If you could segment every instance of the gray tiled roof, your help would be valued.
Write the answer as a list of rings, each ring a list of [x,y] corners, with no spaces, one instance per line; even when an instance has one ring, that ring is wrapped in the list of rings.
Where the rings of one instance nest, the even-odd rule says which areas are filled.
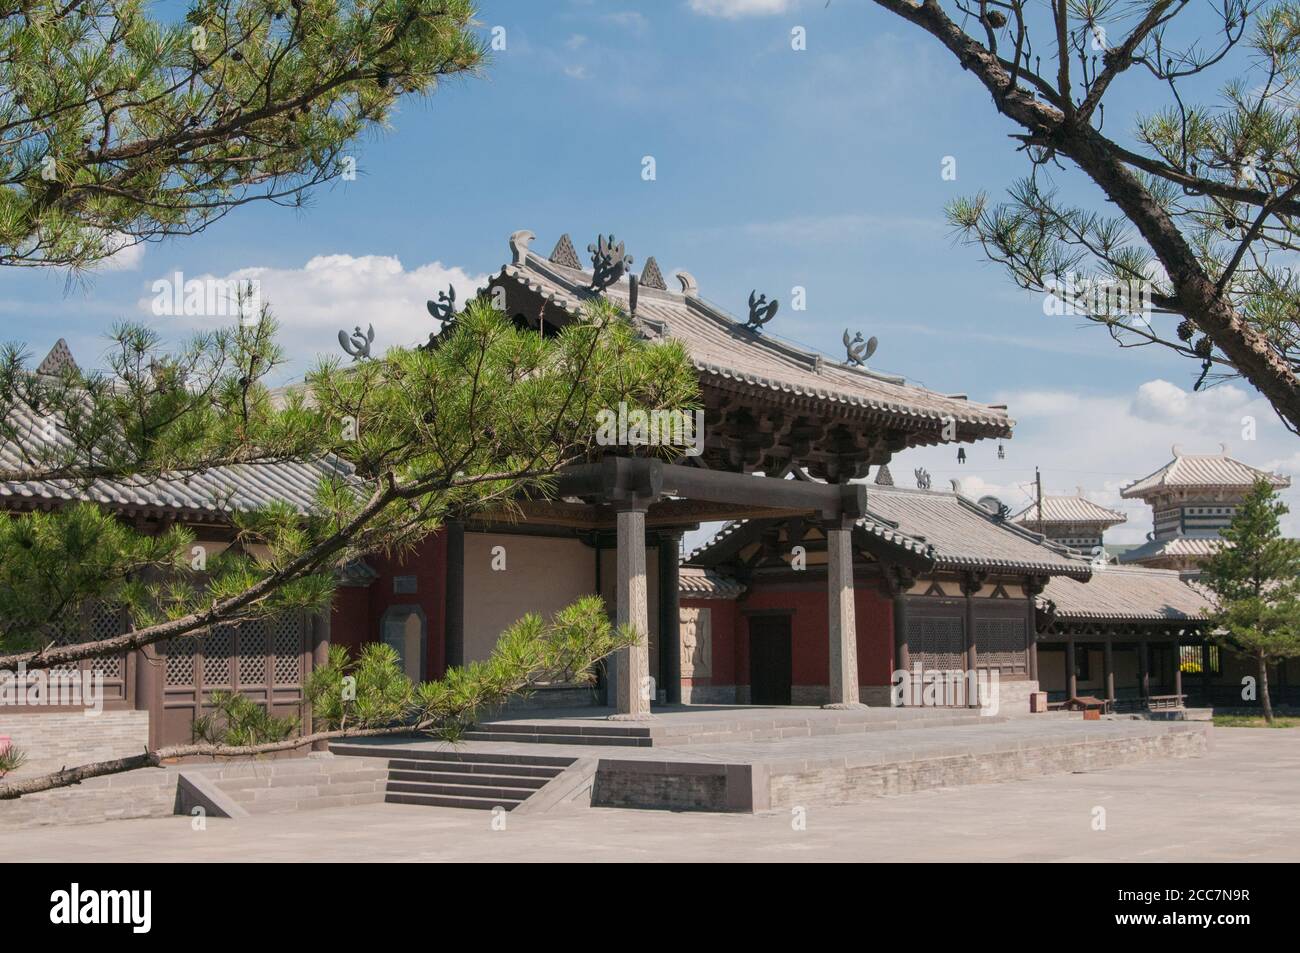
[[[33,481],[0,483],[0,506],[11,508],[38,505],[45,501],[87,500],[126,510],[165,510],[184,517],[210,517],[233,511],[247,511],[276,501],[286,503],[303,513],[313,508],[317,488],[324,479],[350,478],[350,466],[332,457],[320,460],[301,462],[262,462],[216,467],[206,471],[166,477],[158,480],[122,481],[97,480],[87,486],[68,480]],[[22,405],[11,412],[10,420],[20,433],[29,433],[35,442],[44,431],[46,419]],[[19,448],[8,442],[0,442],[0,469],[17,470],[26,465]],[[55,427],[55,439],[65,439]]]
[[[1234,459],[1222,452],[1217,454],[1181,454],[1175,446],[1173,460],[1153,473],[1130,484],[1120,492],[1124,498],[1145,498],[1159,493],[1165,488],[1200,489],[1247,489],[1260,479],[1265,479],[1274,487],[1286,487],[1290,485],[1289,477],[1257,469]]]
[[[895,418],[937,421],[948,416],[982,436],[1009,436],[1013,424],[1004,407],[973,402],[959,396],[940,394],[893,377],[840,364],[777,338],[767,330],[759,335],[747,330],[728,313],[701,298],[693,287],[682,293],[642,286],[639,291],[637,315],[638,328],[650,338],[672,338],[683,342],[700,376],[721,381],[734,381],[791,396],[864,409]],[[549,260],[527,249],[527,242],[514,241],[517,262],[504,266],[497,280],[509,279],[525,286],[554,305],[577,315],[584,300],[590,298],[591,274]],[[606,289],[604,295],[625,309],[628,305],[628,285],[625,279]]]
[[[1013,521],[1020,524],[1039,525],[1053,523],[1067,524],[1090,523],[1100,523],[1110,526],[1125,522],[1127,518],[1126,514],[1106,508],[1087,499],[1080,494],[1072,496],[1043,496],[1041,514],[1036,503],[1030,505],[1012,517]]]
[[[1215,538],[1172,537],[1152,540],[1118,554],[1118,561],[1126,563],[1134,562],[1161,557],[1186,557],[1203,558],[1211,555],[1224,544],[1222,539]]]
[[[1065,619],[1148,620],[1200,619],[1205,611],[1213,610],[1213,604],[1204,591],[1184,581],[1176,571],[1136,567],[1112,567],[1094,572],[1087,584],[1067,577],[1052,577],[1039,598],[1040,605],[1051,604],[1057,617]]]
[[[955,493],[892,487],[873,487],[868,490],[867,508],[869,516],[858,524],[878,536],[918,552],[921,545],[941,569],[987,569],[1048,574],[1068,574],[1086,578],[1090,570],[1089,561],[1038,535],[1008,522],[998,520],[977,504]]]
[[[1091,569],[1088,560],[1036,534],[1007,522],[1001,522],[972,501],[951,492],[918,490],[874,485],[867,490],[867,516],[857,522],[858,532],[869,534],[904,553],[922,556],[938,569],[961,570],[965,569],[1048,575],[1066,574],[1086,579]],[[741,520],[728,523],[708,541],[688,554],[687,561],[707,558],[709,551],[747,526],[750,521]]]
[[[684,598],[736,599],[745,591],[743,585],[714,570],[688,566],[682,566],[679,571],[679,595]]]

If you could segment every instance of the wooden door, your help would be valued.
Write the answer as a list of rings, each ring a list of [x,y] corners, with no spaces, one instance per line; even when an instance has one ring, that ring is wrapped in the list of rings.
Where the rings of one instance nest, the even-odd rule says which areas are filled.
[[[774,616],[754,616],[749,619],[749,646],[751,705],[791,705],[792,670],[791,619],[788,615]]]

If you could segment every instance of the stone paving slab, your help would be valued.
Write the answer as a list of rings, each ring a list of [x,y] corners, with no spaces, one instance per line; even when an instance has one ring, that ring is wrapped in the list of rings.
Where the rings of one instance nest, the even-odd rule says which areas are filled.
[[[917,728],[903,732],[863,732],[755,741],[612,749],[598,745],[546,745],[542,750],[557,757],[604,757],[669,764],[693,763],[766,764],[778,770],[804,770],[823,766],[878,764],[1106,740],[1152,737],[1163,733],[1205,729],[1205,725],[1104,719],[1099,721],[1011,719],[1000,723]],[[426,740],[359,739],[347,743],[383,749],[386,756],[402,749],[493,754],[537,755],[540,746],[524,742],[467,742],[460,744]]]
[[[481,726],[514,729],[540,728],[566,734],[596,733],[600,734],[623,733],[630,735],[656,738],[704,733],[729,733],[739,731],[779,730],[785,728],[829,728],[843,726],[850,730],[872,725],[925,724],[968,717],[975,712],[961,709],[867,707],[852,710],[828,709],[812,706],[751,706],[655,705],[652,719],[642,722],[619,722],[608,719],[616,711],[612,708],[593,707],[526,712],[506,712],[482,719]]]
[[[85,827],[52,827],[4,832],[7,862],[163,861],[177,863],[262,862],[681,862],[956,861],[1062,863],[1113,862],[1294,862],[1300,859],[1300,811],[1295,810],[1300,787],[1300,730],[1241,729],[1215,729],[1216,746],[1203,757],[1145,762],[1102,771],[945,789],[807,809],[797,829],[788,809],[746,815],[579,809],[528,816],[508,815],[504,830],[481,812],[381,804],[236,820],[210,819],[204,831],[193,831],[189,817],[131,820]],[[1107,829],[1097,830],[1093,822],[1097,806],[1106,807]]]

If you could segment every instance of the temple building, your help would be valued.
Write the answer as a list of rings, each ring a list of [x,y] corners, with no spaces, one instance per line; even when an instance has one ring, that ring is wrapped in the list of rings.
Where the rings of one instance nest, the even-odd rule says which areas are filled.
[[[635,446],[619,445],[558,473],[553,496],[449,524],[400,556],[379,556],[336,568],[338,586],[329,612],[218,628],[200,638],[177,639],[104,662],[112,698],[92,731],[47,709],[0,712],[14,743],[72,760],[67,736],[76,735],[78,758],[184,741],[215,690],[240,691],[279,714],[303,710],[302,680],[333,643],[356,648],[375,641],[391,645],[414,680],[489,657],[501,632],[526,613],[551,614],[587,594],[601,594],[613,618],[645,636],[603,665],[598,685],[537,685],[529,705],[607,705],[616,719],[645,719],[657,704],[889,705],[896,672],[957,671],[998,675],[1001,706],[1023,712],[1040,685],[1059,700],[1092,691],[1153,706],[1180,704],[1188,684],[1229,688],[1236,672],[1204,638],[1205,596],[1168,570],[1093,565],[1087,554],[1123,516],[1077,497],[1052,497],[1013,518],[950,491],[932,491],[922,470],[915,489],[895,486],[887,464],[907,448],[1012,436],[1007,408],[932,390],[864,366],[873,349],[845,337],[843,361],[797,347],[773,333],[778,304],[753,291],[739,319],[703,297],[695,277],[679,271],[672,291],[652,256],[635,275],[621,243],[602,235],[589,246],[590,269],[564,234],[546,256],[533,250],[531,231],[510,235],[510,259],[481,291],[521,326],[551,335],[580,318],[584,302],[600,297],[616,303],[646,340],[682,342],[700,382],[703,422],[691,451],[668,461],[638,455]],[[340,461],[228,467],[140,486],[103,483],[84,488],[57,482],[0,485],[0,509],[54,509],[78,498],[97,502],[145,533],[184,523],[215,550],[233,540],[232,512],[282,499],[306,514],[319,479],[349,475]],[[1259,471],[1227,458],[1181,457],[1124,492],[1153,502],[1157,539],[1136,552],[1140,562],[1158,564],[1170,540],[1210,541]],[[123,632],[131,622],[109,608],[87,607],[58,637],[69,640]],[[682,537],[706,523],[723,528],[683,560]],[[37,372],[52,373],[72,358],[61,341]],[[23,456],[0,444],[0,464],[18,466]]]
[[[579,318],[584,301],[601,296],[619,305],[645,339],[681,341],[700,381],[704,423],[697,452],[671,462],[635,456],[636,447],[610,446],[606,455],[560,473],[554,499],[448,526],[399,559],[374,558],[338,569],[339,585],[330,613],[224,629],[128,654],[110,665],[119,718],[97,724],[128,750],[189,740],[191,724],[215,689],[242,691],[280,714],[302,707],[302,680],[330,642],[352,646],[380,640],[394,646],[412,678],[438,677],[448,668],[488,657],[501,630],[527,612],[550,613],[589,593],[601,593],[617,622],[630,624],[646,637],[608,664],[597,691],[565,685],[539,687],[534,704],[606,701],[620,718],[646,718],[654,701],[677,702],[699,682],[699,697],[736,697],[736,678],[727,683],[720,651],[701,667],[699,619],[687,613],[694,654],[683,651],[680,539],[702,523],[775,519],[818,548],[807,596],[818,604],[816,646],[799,655],[801,700],[840,706],[860,705],[863,670],[886,671],[894,658],[888,597],[859,599],[854,587],[858,538],[890,535],[889,516],[872,516],[869,534],[858,522],[867,516],[868,487],[851,482],[910,447],[1011,437],[1008,409],[934,391],[865,367],[866,349],[849,346],[843,362],[794,346],[772,333],[777,304],[754,291],[740,320],[703,298],[694,276],[680,271],[671,291],[653,257],[634,275],[621,243],[602,235],[588,247],[591,268],[585,268],[568,236],[561,236],[548,256],[532,251],[533,233],[518,230],[510,238],[511,258],[483,291],[521,325],[550,335]],[[139,487],[118,485],[10,484],[0,489],[0,506],[55,508],[77,498],[96,501],[147,533],[180,522],[194,527],[203,543],[219,547],[232,538],[230,510],[283,498],[305,509],[320,475],[339,472],[337,460],[308,464],[227,468]],[[891,576],[902,592],[923,584],[951,599],[1007,600],[997,640],[1011,667],[1028,674],[1032,656],[1027,590],[962,575],[956,562],[923,583],[904,572]],[[70,622],[66,639],[104,635],[131,622],[104,613]],[[1080,570],[1054,552],[1042,563],[1008,566],[1011,576]],[[941,564],[903,543],[894,546],[904,562],[925,570]],[[711,595],[738,595],[733,583],[718,582]],[[883,633],[881,643],[861,652],[867,633]],[[45,364],[72,359],[60,345]],[[52,728],[49,711],[25,713]],[[12,733],[16,743],[33,729],[30,721]],[[953,650],[946,635],[936,650]]]
[[[1196,573],[1201,562],[1220,545],[1220,531],[1229,524],[1256,481],[1263,479],[1276,488],[1289,487],[1291,480],[1285,476],[1260,470],[1227,456],[1224,445],[1217,454],[1183,454],[1176,445],[1173,449],[1174,460],[1122,489],[1123,498],[1144,500],[1152,509],[1154,530],[1144,544],[1120,554],[1120,562]]]
[[[1099,505],[1086,498],[1080,487],[1076,494],[1071,496],[1048,495],[1013,516],[1011,521],[1024,528],[1042,534],[1048,539],[1089,555],[1103,546],[1103,537],[1106,530],[1127,521],[1126,515]]]
[[[1028,711],[1028,694],[1038,689],[1037,599],[1052,580],[1062,577],[1082,583],[1091,577],[1089,560],[1003,519],[955,492],[895,487],[879,481],[868,489],[866,510],[852,526],[853,574],[858,623],[859,680],[863,699],[874,705],[890,705],[895,673],[970,672],[998,675],[1000,707]],[[692,696],[712,701],[757,704],[815,704],[824,700],[825,626],[824,592],[828,570],[826,533],[810,520],[767,518],[732,522],[687,558],[686,565],[705,579],[728,579],[742,584],[739,596],[728,590],[683,592],[683,605],[695,610],[710,634],[713,666],[708,682],[694,684]]]

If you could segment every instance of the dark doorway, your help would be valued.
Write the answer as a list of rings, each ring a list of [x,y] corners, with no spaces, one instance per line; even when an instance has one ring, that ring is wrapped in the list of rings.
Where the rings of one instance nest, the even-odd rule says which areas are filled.
[[[771,616],[752,616],[749,620],[749,644],[751,705],[791,705],[792,668],[791,621],[789,615]]]

